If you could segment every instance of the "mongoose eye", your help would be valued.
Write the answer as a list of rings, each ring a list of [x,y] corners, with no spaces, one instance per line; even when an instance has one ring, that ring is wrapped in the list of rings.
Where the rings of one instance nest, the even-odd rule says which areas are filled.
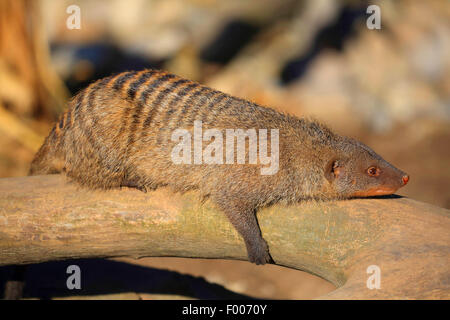
[[[368,175],[371,176],[375,177],[379,175],[380,173],[380,169],[376,167],[372,166],[373,167],[369,167],[367,170]]]

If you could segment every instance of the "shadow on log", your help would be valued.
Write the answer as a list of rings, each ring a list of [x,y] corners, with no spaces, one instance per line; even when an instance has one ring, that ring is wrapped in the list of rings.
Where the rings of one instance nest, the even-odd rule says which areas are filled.
[[[247,260],[247,255],[243,241],[222,213],[209,201],[201,204],[197,193],[175,194],[164,188],[147,194],[131,189],[100,191],[87,190],[67,181],[62,175],[0,179],[0,265],[37,263],[56,260],[86,258],[167,256],[178,257],[213,258]],[[393,197],[380,199],[361,199],[327,202],[309,202],[291,206],[275,205],[258,212],[259,223],[276,264],[309,272],[332,282],[338,289],[322,297],[328,299],[450,299],[450,211],[406,198]],[[381,289],[369,289],[367,268],[372,265],[379,266],[381,273]]]

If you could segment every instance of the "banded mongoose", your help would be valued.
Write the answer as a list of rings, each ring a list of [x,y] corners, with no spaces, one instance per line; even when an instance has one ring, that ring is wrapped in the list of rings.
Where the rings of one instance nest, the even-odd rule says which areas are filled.
[[[30,175],[64,172],[69,177],[86,187],[108,189],[126,186],[145,191],[166,185],[178,193],[197,188],[203,197],[210,197],[225,214],[244,240],[247,250],[249,261],[258,264],[272,262],[267,245],[261,234],[255,214],[257,209],[278,202],[292,203],[307,199],[339,199],[392,194],[408,182],[409,176],[390,164],[361,142],[335,134],[322,124],[279,112],[210,88],[167,72],[155,70],[145,70],[120,73],[97,81],[78,93],[71,101],[68,109],[54,126],[31,164]],[[279,170],[273,174],[261,174],[260,169],[266,166],[259,161],[255,164],[245,163],[224,164],[188,163],[175,164],[170,154],[178,142],[173,140],[172,134],[177,129],[186,129],[192,132],[195,120],[200,121],[204,129],[213,128],[225,133],[226,129],[279,129]],[[276,150],[268,141],[268,149]]]

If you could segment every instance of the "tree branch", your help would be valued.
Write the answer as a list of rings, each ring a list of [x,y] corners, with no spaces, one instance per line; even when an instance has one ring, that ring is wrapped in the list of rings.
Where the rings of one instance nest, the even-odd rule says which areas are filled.
[[[195,191],[184,195],[174,194],[164,188],[146,194],[132,189],[93,191],[82,188],[58,175],[0,179],[0,265],[25,264],[64,259],[125,256],[137,258],[149,256],[164,256],[247,260],[244,243],[223,214],[209,201],[201,204]],[[450,211],[406,198],[386,198],[382,199],[358,199],[343,201],[302,203],[295,206],[276,205],[259,211],[258,217],[262,232],[269,245],[272,256],[277,264],[319,275],[337,285],[338,289],[321,298],[385,299],[398,298],[450,298],[450,245]],[[381,269],[381,289],[368,289],[366,284],[369,277],[366,270],[372,264]]]

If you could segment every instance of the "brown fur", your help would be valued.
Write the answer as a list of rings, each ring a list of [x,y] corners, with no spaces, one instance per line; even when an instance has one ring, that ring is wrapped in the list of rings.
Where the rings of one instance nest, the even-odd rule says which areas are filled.
[[[136,187],[143,191],[167,185],[176,191],[182,192],[192,189],[199,189],[203,196],[212,198],[223,211],[245,240],[250,261],[261,264],[271,261],[267,245],[261,235],[255,215],[255,209],[280,201],[290,203],[305,199],[325,199],[348,198],[360,192],[370,195],[381,187],[394,191],[404,184],[400,181],[405,174],[385,161],[368,147],[354,140],[337,135],[321,124],[281,113],[209,88],[196,83],[162,71],[146,70],[138,72],[127,72],[99,80],[77,94],[70,103],[68,109],[55,125],[31,164],[30,175],[63,172],[74,180],[87,187],[109,189],[124,186]],[[174,164],[169,156],[175,143],[170,140],[172,132],[180,127],[192,130],[194,120],[203,120],[203,130],[210,128],[227,129],[279,129],[280,136],[279,147],[280,162],[277,174],[264,176],[260,174],[260,164],[253,165],[247,164],[196,165]],[[373,165],[381,169],[382,174],[377,177],[368,177],[366,169]]]

